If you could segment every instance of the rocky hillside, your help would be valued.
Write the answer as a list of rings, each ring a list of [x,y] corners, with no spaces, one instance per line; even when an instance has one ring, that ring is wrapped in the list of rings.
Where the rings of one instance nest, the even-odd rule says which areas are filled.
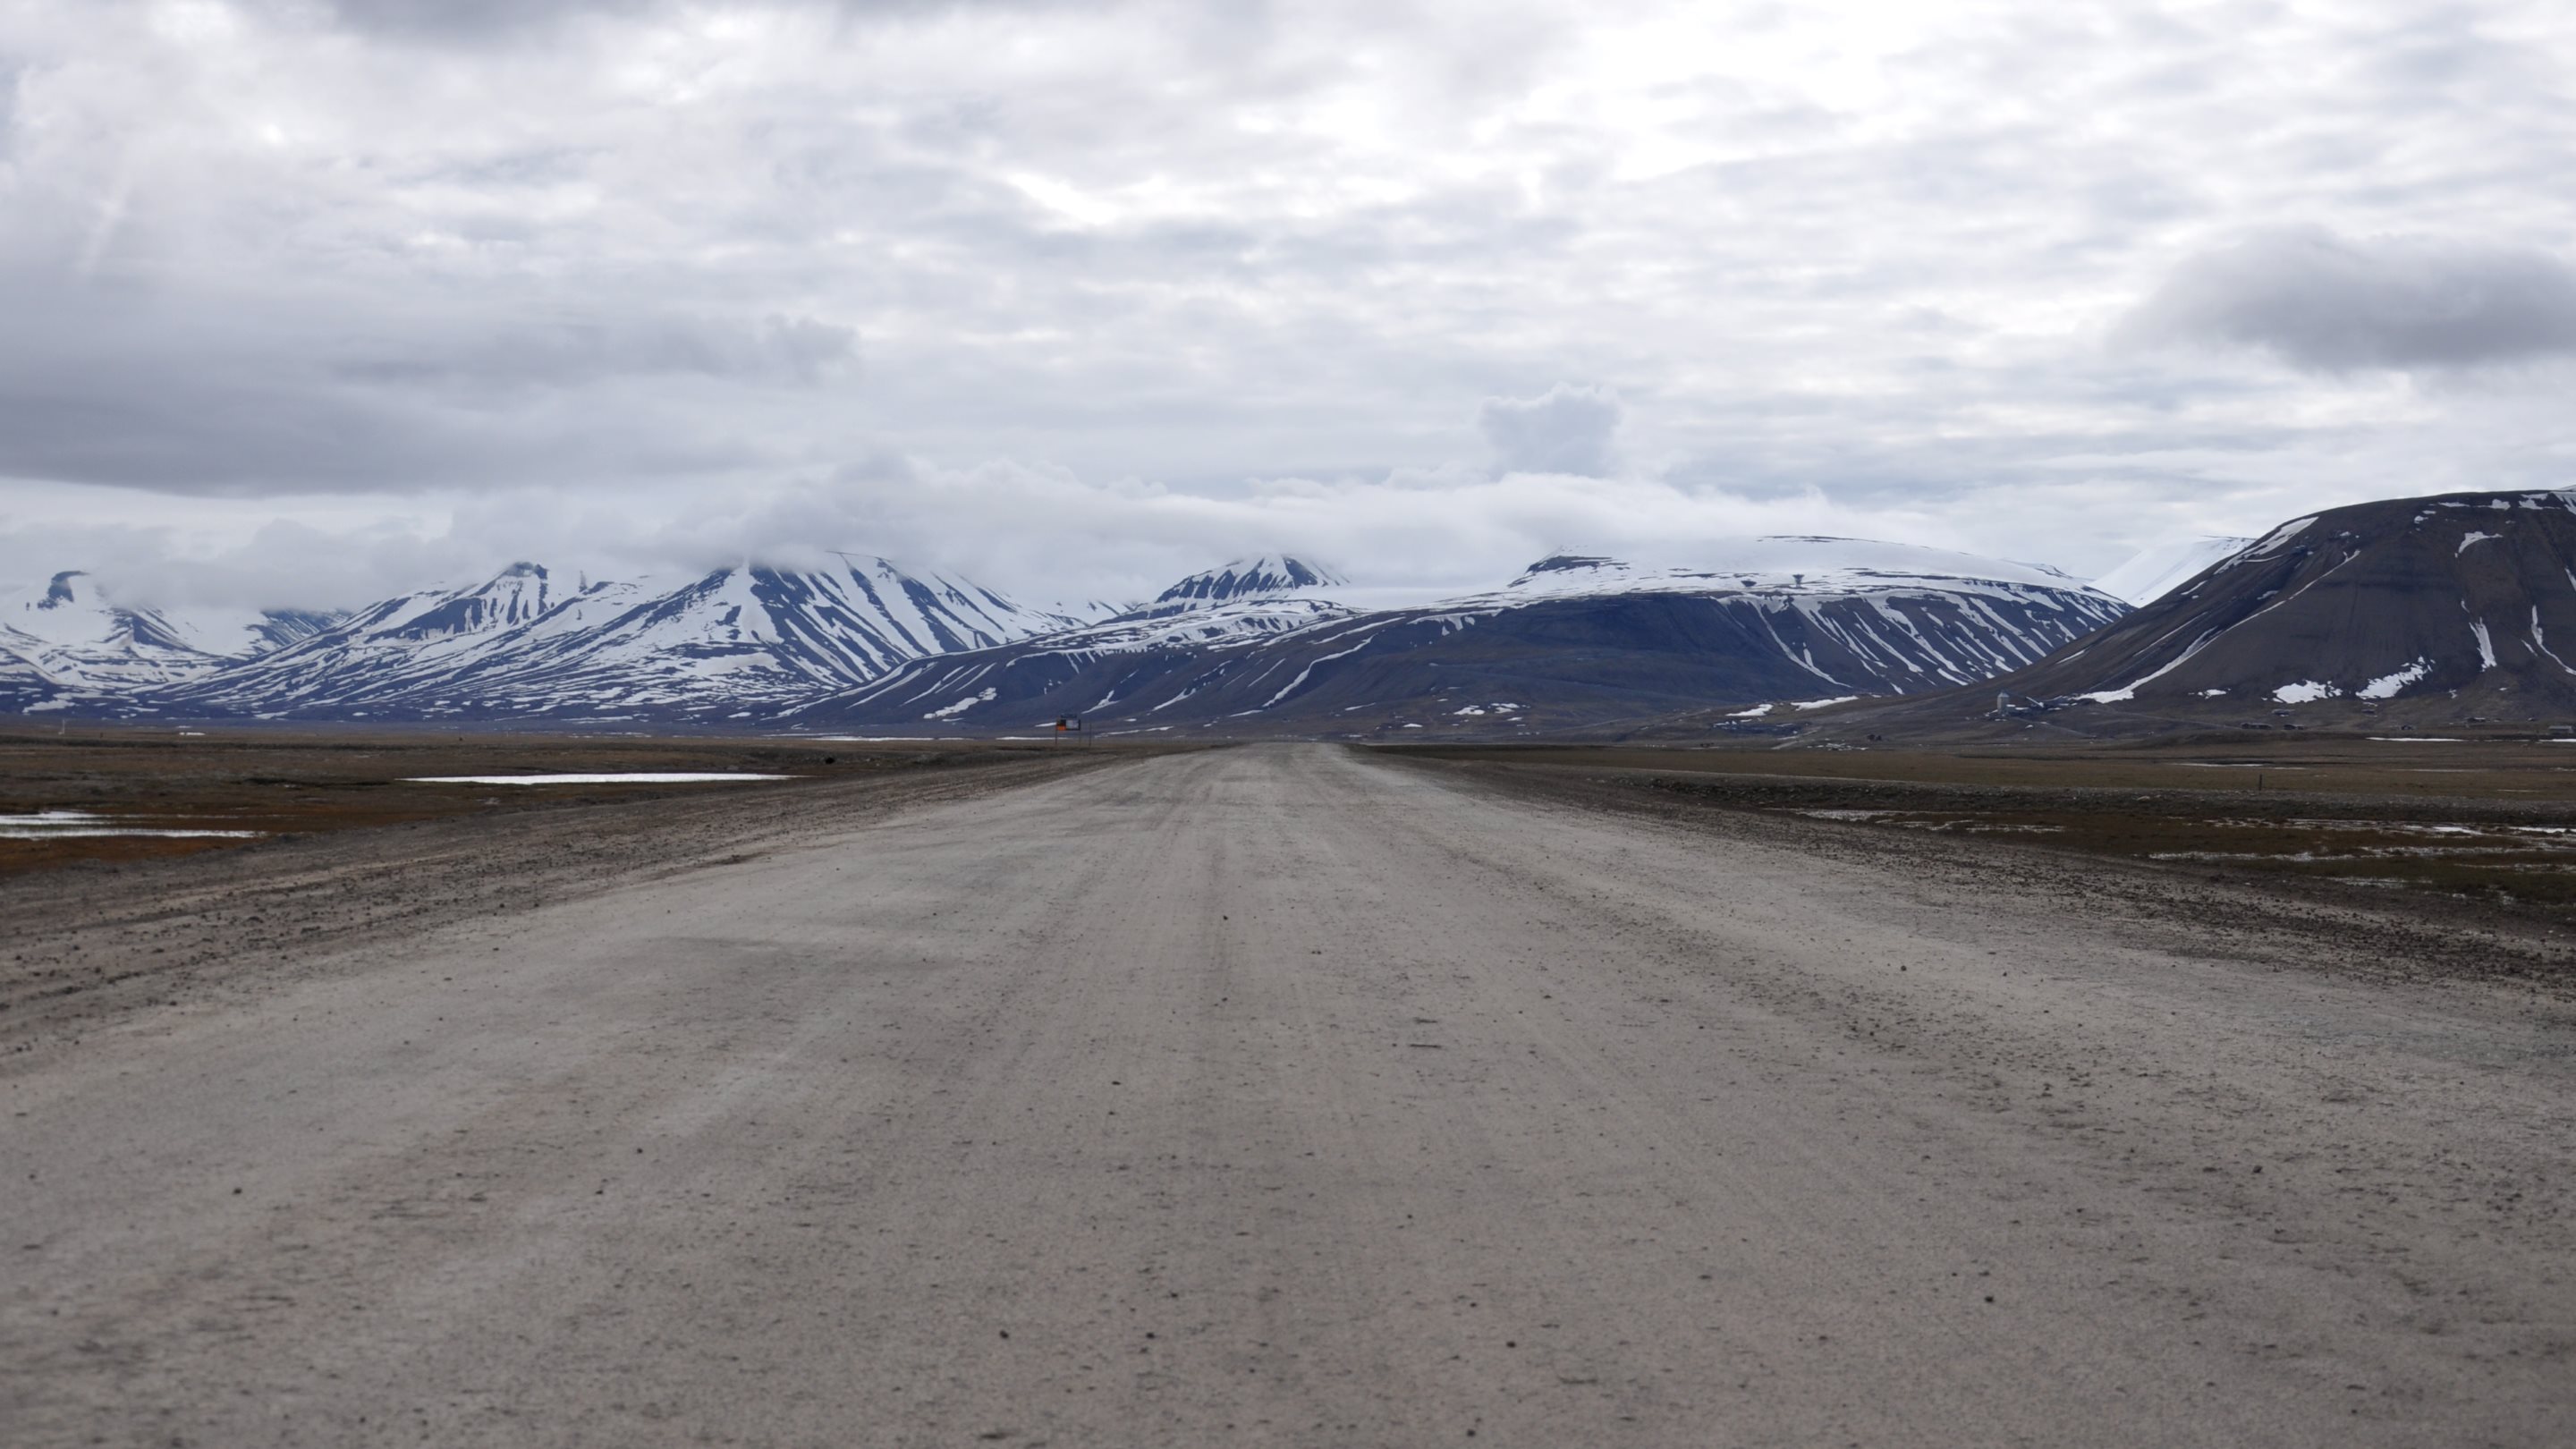
[[[2206,718],[2242,715],[2330,720],[2384,712],[2407,718],[2576,719],[2576,496],[2558,492],[2458,494],[2360,504],[2289,520],[2096,636],[1996,683],[2019,696],[2071,706]]]

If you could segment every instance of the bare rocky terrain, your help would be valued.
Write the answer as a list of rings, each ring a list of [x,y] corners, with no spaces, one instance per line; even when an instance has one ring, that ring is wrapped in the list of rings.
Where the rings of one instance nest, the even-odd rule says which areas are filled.
[[[2411,898],[2320,897],[2001,842],[1869,830],[1555,772],[1262,745],[1146,758],[1078,758],[360,831],[215,856],[13,880],[0,897],[13,937],[0,1204],[0,1417],[13,1444],[2141,1444],[2561,1444],[2576,1436],[2576,1009],[2544,919],[2480,937],[2470,918],[2415,919]],[[55,992],[63,955],[107,957],[109,985]]]
[[[11,928],[0,968],[0,1053],[27,1051],[146,1006],[196,1005],[223,991],[268,991],[320,955],[443,925],[532,909],[547,902],[724,863],[896,810],[1099,766],[1106,757],[1085,751],[1001,756],[969,750],[896,769],[872,768],[844,751],[831,765],[785,763],[819,774],[784,784],[580,787],[528,793],[492,787],[438,787],[445,800],[417,787],[388,811],[380,764],[359,782],[304,777],[308,797],[329,794],[332,783],[365,785],[355,807],[332,801],[284,837],[173,858],[129,857],[121,839],[21,843],[53,856],[81,846],[102,854],[0,876],[0,916]],[[243,806],[198,782],[177,804],[193,820],[215,809],[214,823],[233,823]],[[598,765],[598,751],[556,749],[539,754],[539,765]],[[405,763],[397,768],[489,768],[489,746],[459,753],[473,765]],[[617,757],[624,768],[705,762]],[[140,791],[122,781],[108,798],[126,806]],[[846,759],[859,768],[839,779],[828,773]],[[143,840],[142,847],[208,843]]]

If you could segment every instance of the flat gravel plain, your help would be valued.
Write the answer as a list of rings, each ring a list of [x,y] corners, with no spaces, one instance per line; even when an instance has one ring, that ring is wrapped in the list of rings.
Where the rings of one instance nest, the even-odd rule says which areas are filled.
[[[687,851],[562,877],[563,824],[481,821],[474,851],[437,832],[444,906],[224,956],[207,942],[229,899],[205,877],[152,928],[194,944],[189,988],[30,1033],[0,1063],[0,1442],[29,1445],[2566,1445],[2576,1434],[2576,1018],[2563,991],[2530,979],[2319,969],[2297,924],[2256,932],[2173,891],[2088,896],[2080,858],[1855,850],[1830,825],[1611,811],[1470,772],[1319,746],[1265,746],[1009,774],[880,809],[827,793],[764,796],[755,848],[730,849],[702,806]],[[391,890],[401,873],[390,836],[367,846]],[[147,899],[165,877],[137,869],[114,883]],[[23,893],[0,907],[67,931]],[[483,908],[455,882],[488,871]]]

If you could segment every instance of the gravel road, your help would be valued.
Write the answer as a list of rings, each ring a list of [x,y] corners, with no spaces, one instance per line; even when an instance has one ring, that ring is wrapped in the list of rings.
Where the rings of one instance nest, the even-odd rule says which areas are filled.
[[[766,845],[311,948],[280,941],[198,969],[228,989],[107,1017],[1,1063],[0,1438],[11,1445],[2063,1445],[2563,1445],[2576,1439],[2576,1018],[2559,995],[2486,979],[2407,983],[2304,968],[2289,952],[2191,918],[2070,911],[2067,899],[1800,845],[1796,828],[1638,818],[1332,747],[1269,746],[1128,761],[835,818],[830,796],[778,796]],[[492,823],[484,869],[509,877],[514,827]]]

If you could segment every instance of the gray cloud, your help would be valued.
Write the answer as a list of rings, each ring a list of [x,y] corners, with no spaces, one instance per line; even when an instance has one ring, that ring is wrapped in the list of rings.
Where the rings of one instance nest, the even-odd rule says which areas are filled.
[[[858,338],[855,329],[810,318],[772,315],[751,323],[692,317],[563,318],[537,324],[513,323],[487,336],[460,338],[452,347],[414,345],[396,353],[365,345],[334,365],[344,377],[376,384],[443,384],[479,391],[578,386],[624,375],[686,374],[758,384],[813,385],[857,362]]]
[[[1479,425],[1500,466],[1506,471],[1601,476],[1613,468],[1613,447],[1625,411],[1617,398],[1604,389],[1560,383],[1538,397],[1526,399],[1488,398],[1479,409]]]
[[[2188,260],[2123,324],[2123,335],[2137,341],[2215,344],[2259,348],[2296,367],[2320,371],[2474,367],[2576,352],[2576,267],[2538,250],[2405,238],[2348,241],[2316,228],[2260,235]]]
[[[628,20],[683,10],[683,0],[325,0],[324,13],[349,30],[392,41],[477,44],[528,39],[575,20]],[[1082,0],[733,0],[732,9],[806,10],[859,24],[932,19],[963,10],[1035,10],[1072,7]],[[291,16],[313,11],[309,0],[265,0],[270,7]]]
[[[43,349],[0,346],[0,476],[113,483],[170,491],[238,494],[378,491],[393,497],[423,487],[519,489],[538,479],[604,479],[801,462],[801,450],[779,443],[823,393],[838,393],[858,380],[856,331],[811,317],[714,318],[635,306],[624,315],[547,317],[489,298],[442,306],[398,305],[333,289],[195,297],[129,294],[115,287],[19,289],[0,276],[0,310],[47,343]]]
[[[484,40],[539,31],[575,17],[625,17],[662,7],[666,0],[328,0],[329,14],[350,28],[395,39],[424,39],[447,42]]]

